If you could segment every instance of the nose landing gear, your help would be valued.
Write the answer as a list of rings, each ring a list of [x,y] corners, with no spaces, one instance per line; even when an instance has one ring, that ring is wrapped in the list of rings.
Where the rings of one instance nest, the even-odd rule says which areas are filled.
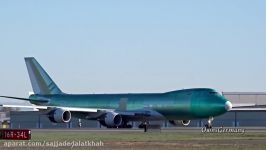
[[[209,117],[207,124],[205,124],[205,126],[207,129],[211,129],[212,127],[212,121],[215,119],[213,117]]]

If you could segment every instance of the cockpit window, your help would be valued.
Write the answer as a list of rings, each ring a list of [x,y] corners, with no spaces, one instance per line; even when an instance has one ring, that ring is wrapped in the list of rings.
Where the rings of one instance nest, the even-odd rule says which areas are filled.
[[[209,93],[213,95],[219,94],[217,92],[213,91]]]

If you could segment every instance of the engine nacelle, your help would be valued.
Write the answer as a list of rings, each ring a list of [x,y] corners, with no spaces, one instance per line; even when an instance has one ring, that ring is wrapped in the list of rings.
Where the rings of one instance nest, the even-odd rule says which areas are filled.
[[[180,125],[184,126],[188,126],[190,124],[190,120],[169,120],[170,123],[175,126]]]
[[[122,118],[120,114],[113,112],[107,112],[105,117],[104,120],[104,124],[105,122],[106,126],[113,127],[117,127],[121,125],[122,123]]]
[[[65,110],[61,108],[57,108],[55,109],[50,112],[49,113],[49,117],[48,117],[50,121],[54,122],[55,123],[66,123],[70,121],[71,119],[71,112],[67,110]]]

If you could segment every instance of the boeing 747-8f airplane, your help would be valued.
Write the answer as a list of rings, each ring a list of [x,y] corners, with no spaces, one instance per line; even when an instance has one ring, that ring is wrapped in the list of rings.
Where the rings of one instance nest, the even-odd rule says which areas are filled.
[[[2,107],[11,107],[32,108],[37,109],[47,115],[50,121],[57,123],[66,123],[70,121],[72,117],[91,120],[95,120],[99,121],[101,125],[112,128],[130,128],[129,121],[139,121],[146,125],[149,121],[160,120],[167,120],[174,125],[180,124],[185,126],[189,125],[190,120],[204,118],[208,118],[208,127],[211,127],[211,123],[214,117],[223,114],[232,109],[232,103],[213,89],[203,88],[187,89],[161,93],[148,93],[126,94],[68,94],[61,91],[60,89],[36,60],[32,56],[24,59],[25,60],[34,93],[27,98],[23,98],[8,96],[2,96],[0,97],[29,101],[33,106],[6,105],[2,105]]]

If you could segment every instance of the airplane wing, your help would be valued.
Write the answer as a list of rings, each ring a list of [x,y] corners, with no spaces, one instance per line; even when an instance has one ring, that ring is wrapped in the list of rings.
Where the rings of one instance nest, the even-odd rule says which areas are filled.
[[[120,114],[120,115],[127,116],[140,116],[138,115],[150,116],[152,112],[150,111],[152,110],[131,110],[123,111],[111,109],[107,109],[89,108],[72,107],[54,106],[49,106],[31,105],[0,105],[0,107],[9,108],[24,108],[42,110],[49,110],[55,108],[59,108],[73,112],[92,112],[90,113],[97,112],[103,112],[114,111]]]
[[[108,112],[114,112],[118,113],[122,116],[128,118],[139,118],[155,116],[162,117],[162,115],[157,112],[153,110],[148,109],[132,110],[124,110],[121,105],[120,107],[116,109],[92,108],[71,107],[57,106],[50,106],[32,105],[0,105],[0,107],[13,108],[24,108],[38,110],[43,110],[41,111],[56,109],[60,108],[75,113],[89,113],[93,116],[91,117],[99,116]],[[35,101],[35,99],[24,98],[8,96],[0,96],[0,97],[28,101]],[[37,100],[39,101],[37,102],[48,102],[49,100],[50,99],[42,98]],[[95,113],[94,115],[92,114]]]
[[[93,118],[91,119],[96,119],[109,112],[114,112],[119,114],[125,118],[129,119],[130,120],[137,120],[142,119],[148,117],[148,118],[151,117],[164,118],[163,116],[156,111],[149,109],[130,110],[125,110],[107,109],[88,108],[72,107],[53,106],[40,106],[34,105],[30,106],[23,105],[25,106],[19,105],[0,105],[0,107],[13,108],[31,108],[35,110],[41,110],[43,111],[61,108],[62,109],[70,111],[70,112],[79,114],[80,113],[87,113],[88,117],[88,118],[85,119]]]
[[[253,107],[257,105],[254,103],[233,103],[233,108],[236,107]]]
[[[96,112],[94,113],[98,112],[105,113],[111,111],[113,112],[114,111],[118,113],[123,116],[135,116],[133,117],[140,116],[149,116],[154,115],[154,111],[148,109],[140,110],[120,110],[123,108],[113,109],[109,109],[91,108],[71,107],[57,106],[50,106],[32,105],[1,105],[0,103],[0,107],[13,108],[24,108],[38,110],[50,110],[56,108],[60,108],[73,112],[82,112],[80,113],[87,112],[91,113]],[[49,99],[45,98],[37,99],[39,100],[33,99],[25,98],[9,96],[4,96],[0,95],[0,97],[13,99],[27,101],[32,101],[45,102],[49,102]]]
[[[233,108],[229,111],[266,111],[266,108]]]
[[[250,104],[233,104],[233,106],[231,110],[229,111],[266,111],[266,105],[262,105]]]

